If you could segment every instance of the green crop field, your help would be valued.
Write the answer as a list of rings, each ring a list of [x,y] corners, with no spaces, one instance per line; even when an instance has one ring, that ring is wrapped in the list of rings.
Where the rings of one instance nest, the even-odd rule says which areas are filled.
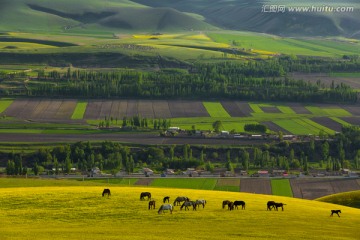
[[[271,179],[271,183],[272,191],[273,195],[282,196],[293,197],[293,195],[289,180],[287,179]]]
[[[86,108],[88,103],[87,102],[79,101],[78,101],[73,113],[71,117],[71,119],[83,119],[84,113],[85,115]]]
[[[331,78],[332,77],[339,77],[354,78],[359,78],[360,76],[360,72],[355,72],[351,73],[331,73],[329,74]]]
[[[12,104],[13,100],[7,99],[0,99],[0,113],[2,113],[4,111]]]
[[[316,201],[301,200],[292,198],[257,194],[181,189],[142,187],[120,187],[107,184],[100,186],[89,186],[92,182],[86,182],[68,181],[79,186],[65,186],[62,180],[51,182],[58,182],[57,186],[47,185],[46,180],[28,180],[23,181],[35,181],[45,184],[36,187],[8,186],[12,183],[0,184],[0,223],[1,239],[36,239],[40,240],[55,239],[120,239],[164,239],[204,239],[208,240],[229,239],[311,239],[357,239],[360,222],[360,210],[338,205]],[[204,199],[208,202],[204,208],[200,208],[195,211],[181,211],[179,206],[174,207],[173,213],[158,214],[158,209],[164,196],[169,196],[173,199],[178,196],[186,196],[192,199]],[[222,201],[226,199],[246,201],[246,210],[238,210],[230,211],[221,207]],[[156,202],[156,210],[148,210],[148,201],[139,201],[139,194],[144,191],[150,191]],[[266,211],[266,203],[270,200],[286,203],[283,211]],[[335,217],[329,219],[330,209],[342,209],[341,218]],[[111,197],[101,197],[103,188],[111,188]]]
[[[353,115],[344,109],[340,108],[323,108],[312,106],[307,106],[306,108],[315,115],[328,116],[333,116],[342,117],[351,116]]]
[[[219,102],[203,102],[203,104],[207,111],[211,117],[230,117],[230,116],[227,112]]]

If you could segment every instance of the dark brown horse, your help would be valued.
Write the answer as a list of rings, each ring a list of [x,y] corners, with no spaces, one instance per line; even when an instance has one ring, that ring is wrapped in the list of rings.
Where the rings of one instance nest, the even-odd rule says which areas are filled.
[[[102,193],[102,197],[105,197],[103,196],[107,194],[109,198],[110,195],[111,197],[110,189],[104,189]]]
[[[225,199],[222,203],[222,207],[224,210],[225,206],[226,206],[232,201],[226,200]]]
[[[276,205],[275,201],[268,201],[267,204],[267,210],[270,210],[271,212],[271,209],[275,209],[276,208],[275,203]]]
[[[245,202],[243,201],[234,201],[234,206],[237,210],[238,208],[238,206],[241,205],[243,210],[245,210]]]
[[[234,211],[234,202],[229,202],[228,205],[228,210],[232,211],[233,209]]]
[[[170,198],[171,197],[167,196],[163,198],[163,203],[168,202],[169,204],[169,200]]]
[[[341,210],[331,210],[331,215],[330,216],[332,217],[334,213],[338,215],[338,217],[340,217],[339,213],[341,213]]]
[[[148,201],[149,200],[151,199],[151,193],[149,192],[142,192],[140,195],[140,200],[145,200],[145,198],[146,196]]]
[[[275,207],[277,212],[279,207],[280,208],[281,206],[283,212],[284,210],[283,206],[287,204],[281,203],[275,203]]]
[[[155,200],[150,200],[148,206],[149,211],[151,209],[155,209]]]

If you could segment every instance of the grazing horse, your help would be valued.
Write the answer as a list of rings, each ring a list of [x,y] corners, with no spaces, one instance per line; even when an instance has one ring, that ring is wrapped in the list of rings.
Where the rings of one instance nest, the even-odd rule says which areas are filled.
[[[182,196],[184,197],[177,197],[174,202],[173,205],[175,206],[180,205],[181,202],[189,201],[189,198],[187,197]]]
[[[173,210],[173,205],[169,204],[165,204],[161,205],[161,206],[158,211],[158,214],[163,213],[164,213],[165,210],[170,210],[171,215]]]
[[[189,206],[192,206],[194,211],[195,209],[196,211],[196,202],[192,201],[185,201],[180,208],[180,210],[184,209],[182,208],[185,207],[185,211],[188,210],[189,210]]]
[[[267,204],[267,210],[270,210],[271,212],[271,209],[275,209],[276,207],[275,203],[276,204],[274,201],[268,201]]]
[[[229,200],[224,200],[222,204],[222,208],[224,209],[226,205],[227,206],[230,202]]]
[[[284,210],[283,206],[287,204],[281,203],[275,203],[276,212],[277,210],[278,212],[278,208],[281,207],[282,209],[283,212]]]
[[[150,200],[148,206],[149,211],[151,209],[155,209],[155,200]]]
[[[340,217],[339,213],[341,213],[341,210],[331,210],[331,215],[330,216],[332,217],[334,213],[338,215],[338,217]]]
[[[234,210],[234,202],[229,202],[228,205],[228,210],[231,210],[229,211]]]
[[[146,196],[148,201],[149,200],[151,199],[151,193],[149,192],[142,192],[140,195],[140,200],[145,200],[145,198]]]
[[[104,189],[102,193],[102,197],[105,197],[103,196],[107,194],[109,198],[110,195],[111,197],[110,189]]]
[[[198,207],[201,205],[204,207],[202,208],[204,208],[206,204],[206,200],[200,199],[201,200],[196,200],[195,202]]]
[[[163,198],[163,203],[165,203],[167,201],[169,204],[169,200],[170,198],[171,197],[167,196]]]
[[[237,210],[238,208],[238,206],[241,205],[243,210],[245,209],[245,202],[243,201],[234,201],[234,206]]]

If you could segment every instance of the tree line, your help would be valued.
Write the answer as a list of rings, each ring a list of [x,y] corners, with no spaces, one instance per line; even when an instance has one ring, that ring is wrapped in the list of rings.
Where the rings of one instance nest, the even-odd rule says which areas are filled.
[[[282,57],[267,60],[242,62],[200,63],[194,64],[186,71],[165,70],[156,72],[149,72],[136,70],[100,71],[73,70],[70,68],[65,72],[54,71],[48,72],[39,69],[38,75],[34,80],[26,82],[25,93],[28,96],[49,97],[72,97],[97,98],[155,98],[159,99],[178,98],[199,98],[203,99],[216,98],[244,100],[287,101],[307,102],[311,101],[322,102],[357,102],[357,93],[352,88],[344,84],[334,84],[329,88],[318,82],[314,83],[304,80],[294,80],[286,74],[293,71],[315,72],[319,71],[326,72],[335,70],[340,71],[359,71],[359,61],[341,61],[305,58],[295,59]]]
[[[280,169],[301,171],[308,172],[310,163],[316,163],[319,168],[331,171],[337,171],[348,168],[353,169],[360,169],[360,127],[344,127],[343,132],[332,137],[328,136],[321,140],[310,139],[310,141],[293,143],[286,141],[252,147],[248,146],[230,147],[198,146],[185,145],[129,146],[114,142],[105,141],[98,145],[94,145],[89,142],[81,142],[59,146],[52,148],[42,148],[32,153],[13,153],[7,154],[6,172],[10,175],[22,175],[32,171],[35,175],[45,170],[50,174],[69,173],[73,167],[85,174],[95,167],[113,174],[121,170],[131,173],[144,167],[150,167],[160,172],[168,168],[180,170],[184,170],[189,167],[206,169],[213,172],[214,166],[225,167],[230,171],[237,167],[244,170],[255,169]],[[2,158],[6,157],[2,153]]]

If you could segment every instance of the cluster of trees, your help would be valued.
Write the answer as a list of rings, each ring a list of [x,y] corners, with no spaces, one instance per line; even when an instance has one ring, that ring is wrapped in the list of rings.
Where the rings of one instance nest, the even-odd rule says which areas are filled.
[[[47,149],[41,148],[37,152],[26,154],[9,154],[7,165],[7,174],[12,175],[18,175],[27,173],[29,167],[36,174],[44,169],[55,174],[61,172],[69,174],[73,166],[85,174],[95,167],[114,173],[123,170],[130,173],[144,167],[150,167],[160,171],[170,168],[183,170],[189,167],[209,169],[213,170],[215,165],[225,167],[231,170],[235,168],[247,169],[292,169],[308,171],[310,163],[318,163],[319,168],[336,171],[342,168],[353,168],[360,169],[360,127],[344,127],[343,133],[339,134],[328,140],[324,140],[292,143],[285,141],[275,144],[252,147],[222,147],[181,145],[145,146],[125,146],[118,143],[105,141],[98,145],[94,146],[90,143],[79,142],[71,145],[65,145]]]
[[[120,122],[117,118],[113,118],[112,116],[108,117],[105,116],[104,120],[100,121],[98,125],[101,128],[108,128],[112,125],[114,124],[116,125],[121,124],[122,127],[141,128],[151,128],[159,130],[161,129],[163,130],[168,129],[171,125],[171,119],[149,119],[145,117],[141,117],[140,115],[136,115],[131,117],[124,116]]]
[[[267,129],[267,127],[265,125],[261,124],[245,124],[244,126],[244,130],[248,132],[249,132],[266,133]]]
[[[128,98],[132,97],[151,98],[171,98],[175,97],[188,98],[224,98],[246,100],[298,101],[303,102],[309,101],[324,102],[330,101],[343,102],[357,102],[357,95],[355,91],[342,83],[327,89],[320,83],[313,83],[302,80],[294,80],[286,76],[287,72],[295,71],[316,72],[321,70],[327,72],[333,70],[339,70],[350,71],[359,65],[358,61],[353,62],[343,60],[338,62],[318,59],[296,59],[283,57],[261,61],[235,62],[227,62],[212,64],[195,64],[187,71],[169,71],[151,72],[127,70],[112,72],[70,70],[64,73],[56,71],[49,72],[39,71],[36,82],[28,81],[25,92],[29,96],[44,96],[102,98]]]

